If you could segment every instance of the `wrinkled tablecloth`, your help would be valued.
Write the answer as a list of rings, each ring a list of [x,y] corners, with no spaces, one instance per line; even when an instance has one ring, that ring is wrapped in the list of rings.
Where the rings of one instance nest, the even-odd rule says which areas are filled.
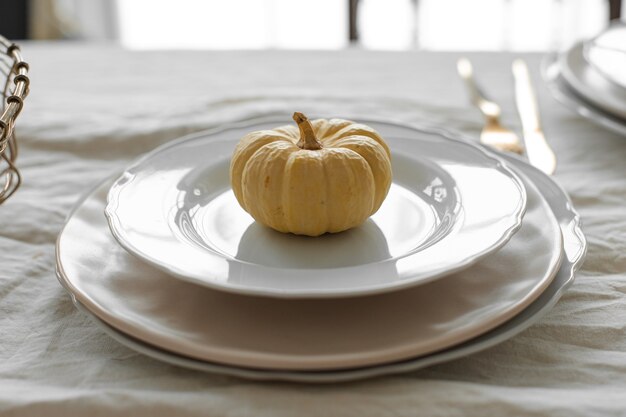
[[[25,60],[31,64],[31,93],[17,124],[21,154],[19,160],[25,184],[0,210],[0,415],[31,416],[193,416],[305,416],[312,415],[345,416],[565,416],[626,415],[626,138],[606,131],[563,108],[550,97],[539,76],[540,55],[525,55],[536,83],[546,134],[560,160],[556,180],[564,186],[582,216],[589,245],[587,259],[575,282],[554,309],[537,324],[512,339],[482,353],[415,372],[352,383],[317,385],[255,382],[185,370],[142,356],[113,341],[84,314],[76,309],[55,276],[54,242],[69,210],[85,190],[150,149],[184,134],[235,120],[271,113],[300,111],[319,114],[366,115],[445,126],[477,137],[482,125],[480,114],[470,106],[455,70],[456,53],[343,51],[339,52],[262,51],[258,52],[131,52],[106,44],[27,43],[22,47]],[[512,54],[469,54],[488,93],[504,107],[504,122],[519,132],[520,124],[514,105],[511,69]]]

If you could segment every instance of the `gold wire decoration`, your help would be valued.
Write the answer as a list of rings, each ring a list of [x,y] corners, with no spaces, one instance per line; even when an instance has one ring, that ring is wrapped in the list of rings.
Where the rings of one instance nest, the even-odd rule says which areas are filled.
[[[30,81],[27,75],[29,68],[28,64],[22,60],[19,46],[9,41],[0,34],[0,72],[4,77],[4,84],[2,106],[0,117],[0,204],[4,203],[17,189],[21,183],[21,176],[15,164],[18,152],[15,130],[15,122],[23,107],[24,100],[28,94]]]

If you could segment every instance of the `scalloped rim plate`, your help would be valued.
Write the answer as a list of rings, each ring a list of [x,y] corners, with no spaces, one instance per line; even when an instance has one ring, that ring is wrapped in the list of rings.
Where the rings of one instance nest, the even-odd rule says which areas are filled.
[[[468,267],[503,246],[520,227],[526,204],[526,192],[518,177],[501,163],[478,148],[461,142],[443,143],[437,133],[425,131],[418,137],[403,137],[407,132],[389,123],[373,121],[362,121],[382,133],[392,150],[394,180],[389,194],[382,206],[364,225],[346,232],[314,238],[277,233],[256,223],[238,204],[230,188],[228,166],[233,149],[241,136],[250,131],[272,128],[286,123],[284,117],[260,121],[251,121],[189,136],[158,148],[130,166],[110,189],[105,212],[113,235],[126,250],[148,263],[184,280],[212,288],[235,293],[282,298],[327,298],[360,296],[386,292],[423,284]]]

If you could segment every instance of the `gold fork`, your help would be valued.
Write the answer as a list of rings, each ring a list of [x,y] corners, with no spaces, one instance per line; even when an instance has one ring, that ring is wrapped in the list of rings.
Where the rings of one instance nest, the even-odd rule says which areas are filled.
[[[460,58],[457,63],[457,70],[464,82],[470,95],[471,102],[481,111],[485,118],[485,124],[480,136],[480,142],[498,150],[512,152],[522,155],[524,152],[524,148],[518,136],[510,130],[502,126],[500,122],[501,110],[498,104],[487,99],[474,79],[472,63],[466,58]]]

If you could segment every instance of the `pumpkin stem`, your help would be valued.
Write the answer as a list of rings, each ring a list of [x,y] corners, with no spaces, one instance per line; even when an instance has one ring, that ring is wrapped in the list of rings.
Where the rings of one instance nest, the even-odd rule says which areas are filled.
[[[293,115],[293,119],[298,125],[300,132],[300,139],[296,145],[302,149],[311,150],[318,150],[322,148],[321,144],[316,137],[315,133],[311,124],[307,117],[303,114],[299,112],[295,112]]]

